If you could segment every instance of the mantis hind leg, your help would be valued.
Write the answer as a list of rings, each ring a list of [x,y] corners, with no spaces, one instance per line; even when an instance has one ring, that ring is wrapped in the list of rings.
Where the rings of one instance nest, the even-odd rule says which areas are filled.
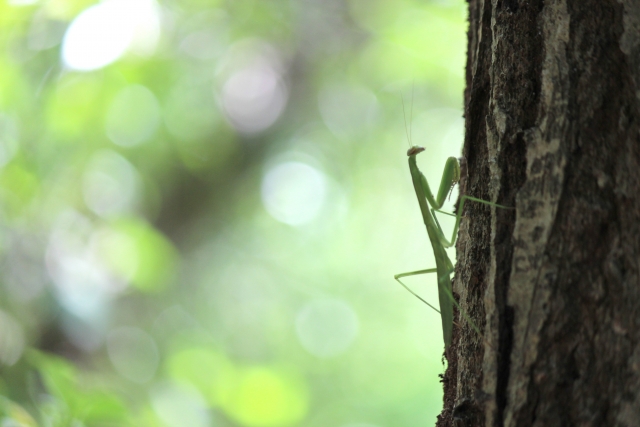
[[[446,303],[444,301],[440,301],[441,306],[447,307],[449,312],[451,305],[447,304],[449,302],[457,308],[459,312],[472,328],[479,336],[483,337],[482,333],[475,323],[460,306],[453,296],[452,291],[447,284],[447,279],[454,270],[452,265],[449,270],[443,275],[438,278],[439,296],[441,289],[448,299]],[[403,273],[395,275],[394,278],[400,285],[417,298],[442,316],[441,311],[436,308],[416,293],[401,281],[400,278],[424,274],[437,273],[437,268],[433,268]],[[448,336],[450,342],[451,331],[447,323],[461,327],[457,322],[453,321],[453,313],[451,313],[446,316],[451,319],[450,323],[443,319],[443,333],[444,337]],[[451,342],[445,344],[448,346]]]
[[[400,278],[424,274],[433,273],[437,273],[437,268],[431,268],[433,269],[428,269],[409,272],[398,274],[394,276],[394,279],[403,287],[409,292],[421,301],[434,310],[440,315],[440,311],[416,293],[401,281]]]
[[[452,298],[450,274],[453,272],[453,266],[448,258],[444,258],[448,261],[445,274],[439,274],[437,279],[440,310],[437,309],[407,286],[399,278],[423,274],[434,273],[439,273],[437,268],[421,270],[395,275],[394,277],[406,290],[435,311],[440,314],[442,322],[443,336],[446,348],[451,344],[453,320],[453,304],[458,304]],[[441,273],[443,269],[441,266]]]

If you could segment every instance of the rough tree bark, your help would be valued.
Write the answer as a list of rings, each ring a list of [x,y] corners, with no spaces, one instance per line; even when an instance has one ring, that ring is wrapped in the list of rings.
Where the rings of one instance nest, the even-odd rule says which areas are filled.
[[[640,1],[626,0],[469,0],[468,54],[465,101],[466,133],[463,155],[467,158],[468,177],[463,192],[517,208],[513,212],[470,203],[465,206],[465,217],[460,232],[454,290],[463,307],[483,330],[482,338],[468,327],[454,328],[454,341],[446,355],[449,365],[444,377],[445,405],[437,426],[640,426]]]

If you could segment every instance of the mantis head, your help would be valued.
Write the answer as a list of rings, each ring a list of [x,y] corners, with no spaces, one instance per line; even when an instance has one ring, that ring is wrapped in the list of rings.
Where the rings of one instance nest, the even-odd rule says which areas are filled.
[[[412,146],[411,146],[409,150],[407,152],[407,156],[414,156],[423,151],[425,151],[425,148],[418,146],[414,146],[416,145]]]

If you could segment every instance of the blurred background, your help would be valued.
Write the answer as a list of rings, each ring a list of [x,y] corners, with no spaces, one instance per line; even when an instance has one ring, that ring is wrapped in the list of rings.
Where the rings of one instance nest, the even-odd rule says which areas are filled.
[[[3,0],[0,4],[0,410],[3,426],[94,426],[189,427],[225,426],[398,427],[434,424],[442,405],[443,343],[439,316],[395,283],[393,274],[435,266],[407,168],[405,117],[416,144],[427,146],[418,163],[436,189],[447,156],[459,156],[463,138],[462,108],[466,38],[466,7],[463,0],[236,0]],[[436,279],[424,275],[408,281],[430,301],[437,304]]]

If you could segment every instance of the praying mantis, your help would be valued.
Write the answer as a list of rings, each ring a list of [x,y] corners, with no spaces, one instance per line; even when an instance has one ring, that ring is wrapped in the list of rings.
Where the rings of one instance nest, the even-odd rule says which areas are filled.
[[[407,153],[410,173],[422,215],[433,250],[436,262],[436,268],[427,269],[398,274],[393,277],[408,291],[441,315],[445,350],[451,345],[453,323],[453,306],[456,305],[460,312],[478,334],[482,335],[474,322],[461,310],[452,293],[451,275],[454,271],[454,266],[447,254],[446,249],[452,247],[455,243],[457,235],[465,201],[470,200],[505,209],[514,209],[502,205],[465,195],[461,197],[458,211],[456,215],[441,211],[443,205],[447,196],[453,188],[460,180],[460,163],[455,157],[449,157],[446,162],[437,195],[435,198],[426,179],[418,167],[416,161],[416,156],[426,149],[412,144]],[[440,311],[414,292],[399,279],[403,277],[418,275],[432,273],[437,273],[438,292]],[[441,227],[435,215],[435,211],[456,217],[451,239],[447,240]]]

